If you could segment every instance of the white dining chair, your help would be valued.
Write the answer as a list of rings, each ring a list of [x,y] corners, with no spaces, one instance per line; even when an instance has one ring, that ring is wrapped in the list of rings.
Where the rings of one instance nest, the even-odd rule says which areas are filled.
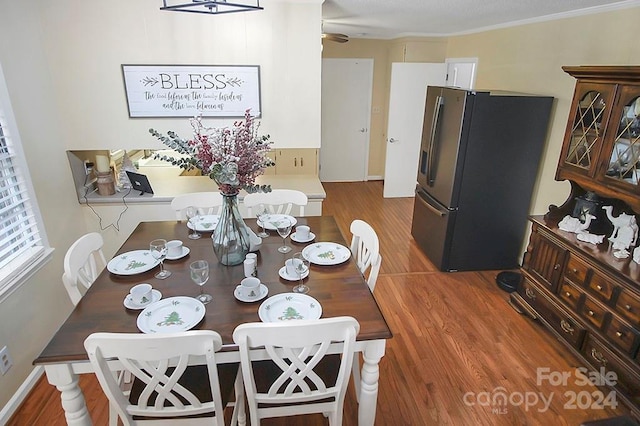
[[[82,298],[84,293],[93,283],[107,263],[104,255],[102,249],[104,242],[102,235],[96,232],[92,232],[84,235],[78,239],[70,246],[65,255],[63,263],[63,270],[62,281],[74,306],[77,305]]]
[[[367,270],[369,270],[366,280],[371,292],[374,291],[382,260],[379,250],[379,240],[376,232],[367,222],[357,219],[352,221],[350,228],[352,234],[352,238],[350,248],[359,269],[363,276],[367,276]]]
[[[175,211],[177,220],[180,221],[186,219],[185,213],[186,207],[193,206],[198,208],[201,215],[208,215],[219,214],[219,209],[223,202],[223,196],[218,192],[211,191],[213,192],[200,192],[188,193],[175,196],[171,203],[171,208]]]
[[[306,194],[298,190],[282,189],[274,189],[270,192],[264,193],[251,193],[244,196],[243,203],[247,210],[248,217],[254,217],[253,208],[257,206],[261,206],[267,207],[272,214],[290,214],[294,205],[299,206],[299,216],[304,216],[305,207],[308,203],[308,198]]]
[[[224,425],[224,410],[234,389],[236,395],[231,424],[245,424],[244,403],[244,393],[237,363],[217,365],[216,354],[222,347],[222,338],[217,332],[209,330],[196,330],[178,333],[164,334],[119,333],[93,333],[85,340],[84,345],[101,387],[124,425],[155,424],[183,424],[192,425],[207,424]],[[110,366],[114,360],[135,377],[130,391],[126,392],[121,389]]]
[[[352,239],[350,247],[358,268],[365,278],[370,290],[373,294],[381,265],[382,257],[379,252],[379,240],[376,232],[367,222],[357,219],[352,221],[350,228],[352,235]],[[356,397],[359,402],[360,386],[360,354],[355,354],[353,361],[352,372]]]
[[[322,413],[329,418],[329,426],[341,425],[343,405],[355,348],[356,335],[359,331],[359,323],[353,317],[335,317],[316,320],[302,320],[274,323],[247,323],[239,325],[234,331],[233,336],[234,341],[239,347],[242,373],[250,416],[250,425],[260,425],[260,419],[314,413]],[[339,354],[328,354],[329,349],[337,344],[342,344]],[[251,350],[256,348],[264,348],[256,352]]]

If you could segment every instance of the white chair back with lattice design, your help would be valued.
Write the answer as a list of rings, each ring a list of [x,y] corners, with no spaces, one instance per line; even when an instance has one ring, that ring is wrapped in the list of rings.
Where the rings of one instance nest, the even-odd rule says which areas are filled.
[[[220,426],[224,426],[224,413],[216,360],[216,353],[222,347],[222,339],[218,333],[210,330],[197,330],[179,333],[163,334],[94,333],[85,340],[84,345],[99,382],[110,402],[125,425],[138,424],[133,416],[151,417],[158,420],[170,418],[170,425],[183,420],[187,424],[214,424]],[[206,363],[206,374],[197,377],[211,389],[209,401],[201,399],[184,384],[179,382],[189,366]],[[130,372],[143,388],[134,403],[128,400],[127,393],[122,391],[109,365],[112,360],[117,360],[125,370]],[[185,416],[201,415],[206,413],[215,414],[214,418],[210,417],[180,419]],[[242,397],[241,386],[236,386],[238,407],[241,405]]]
[[[223,196],[218,192],[197,192],[195,193],[188,193],[175,196],[171,203],[171,208],[175,211],[177,220],[181,221],[186,219],[185,212],[186,208],[190,206],[198,207],[200,215],[208,215],[219,214],[219,209],[223,202]]]
[[[304,216],[305,207],[308,203],[308,198],[306,194],[298,190],[282,189],[275,189],[270,192],[264,193],[254,193],[248,194],[243,198],[243,203],[247,209],[248,217],[252,217],[256,214],[255,207],[267,207],[272,214],[291,214],[294,205],[299,206],[298,216]],[[296,216],[294,211],[294,216]]]
[[[251,424],[259,424],[261,418],[277,417],[301,414],[322,413],[328,416],[330,425],[341,425],[343,405],[355,348],[355,342],[359,329],[359,324],[353,317],[335,317],[316,320],[302,320],[274,323],[247,323],[239,325],[233,333],[234,340],[239,346],[243,378],[250,414]],[[320,376],[325,376],[318,367],[332,364],[338,370],[331,384],[327,382]],[[266,384],[268,389],[261,390],[257,388],[256,377],[262,380],[267,371],[274,372],[274,380]],[[261,361],[265,356],[271,361]],[[255,348],[265,348],[256,352]]]

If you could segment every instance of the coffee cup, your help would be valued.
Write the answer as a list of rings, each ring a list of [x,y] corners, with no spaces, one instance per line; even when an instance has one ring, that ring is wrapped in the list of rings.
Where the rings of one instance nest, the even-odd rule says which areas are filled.
[[[182,241],[178,240],[171,240],[166,243],[167,251],[167,255],[169,258],[173,258],[178,257],[182,254],[183,246],[183,245]]]
[[[295,259],[291,258],[293,259],[287,259],[285,262],[286,274],[291,277],[297,277],[296,265],[297,266],[298,266],[302,263],[300,259]]]
[[[152,286],[146,283],[142,283],[134,286],[130,289],[130,295],[131,299],[135,304],[140,305],[144,305],[148,303],[152,300]]]
[[[257,277],[246,277],[241,282],[241,290],[242,294],[246,297],[258,297],[260,281]]]
[[[296,235],[297,239],[303,240],[307,240],[309,238],[310,234],[310,227],[305,225],[301,225],[296,227]]]

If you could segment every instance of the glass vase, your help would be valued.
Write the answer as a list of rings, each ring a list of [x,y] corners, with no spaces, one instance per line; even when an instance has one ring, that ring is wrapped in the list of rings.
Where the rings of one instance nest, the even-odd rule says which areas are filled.
[[[250,248],[250,237],[245,223],[238,210],[237,193],[232,195],[223,194],[223,200],[219,220],[212,236],[214,253],[221,264],[229,266],[237,265],[243,263],[244,259]]]

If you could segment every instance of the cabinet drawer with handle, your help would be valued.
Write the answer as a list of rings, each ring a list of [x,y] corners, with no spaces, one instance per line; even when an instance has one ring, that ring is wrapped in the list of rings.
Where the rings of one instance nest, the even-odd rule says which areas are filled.
[[[640,404],[640,376],[621,359],[615,355],[603,344],[589,333],[583,351],[584,356],[591,366],[597,371],[603,372],[615,382],[615,387],[629,397],[636,405]],[[615,373],[613,376],[611,372]]]
[[[583,342],[586,330],[570,315],[566,311],[549,299],[529,281],[525,279],[522,284],[517,290],[527,303],[538,313],[541,318],[570,344],[578,350]]]
[[[614,316],[612,318],[606,330],[606,334],[611,342],[623,350],[630,356],[634,356],[640,341],[640,333],[632,327],[628,325]]]
[[[582,286],[586,284],[588,277],[589,273],[591,270],[589,266],[581,261],[576,256],[570,255],[569,259],[565,268],[564,277],[574,283]]]
[[[579,306],[582,301],[583,297],[583,292],[577,287],[569,282],[565,281],[562,286],[559,293],[561,299],[572,309],[577,312]]]
[[[593,294],[598,298],[606,302],[611,300],[616,286],[609,280],[600,274],[594,273],[590,281],[589,286],[589,291]]]
[[[587,297],[584,302],[582,307],[580,310],[580,315],[587,320],[592,324],[599,329],[601,329],[603,324],[606,317],[607,311],[593,300],[591,298]]]
[[[635,326],[640,325],[640,298],[626,290],[623,290],[619,295],[616,304],[615,308],[618,313],[628,320]]]

